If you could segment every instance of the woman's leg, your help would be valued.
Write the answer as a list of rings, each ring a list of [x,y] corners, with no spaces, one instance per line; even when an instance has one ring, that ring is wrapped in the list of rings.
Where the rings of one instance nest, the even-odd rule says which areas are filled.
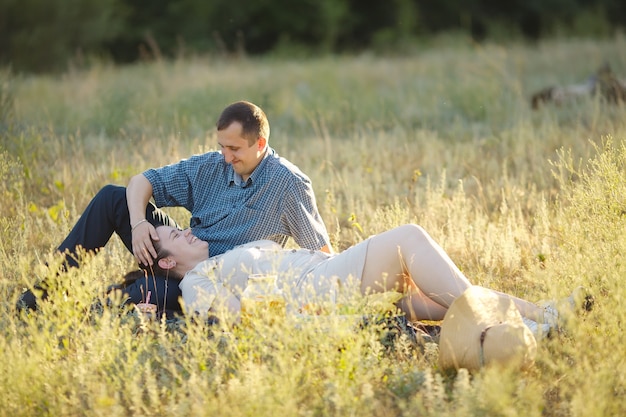
[[[544,309],[536,304],[514,296],[497,291],[492,290],[498,294],[503,295],[512,299],[515,304],[523,317],[528,318],[534,321],[541,322],[545,322],[544,313]]]
[[[393,290],[405,292],[407,296],[401,303],[401,308],[413,319],[441,320],[452,301],[472,285],[443,250],[420,226],[408,224],[390,230],[370,238],[367,255],[362,277],[361,287],[363,291],[386,291]]]
[[[412,320],[441,320],[453,301],[472,285],[445,252],[421,226],[408,224],[390,230],[370,238],[366,260],[363,272],[361,287],[362,291],[386,291],[393,290],[406,292],[406,296],[399,305]],[[542,309],[534,304],[521,299],[504,294],[515,302],[522,315],[534,320],[540,320],[543,315]]]

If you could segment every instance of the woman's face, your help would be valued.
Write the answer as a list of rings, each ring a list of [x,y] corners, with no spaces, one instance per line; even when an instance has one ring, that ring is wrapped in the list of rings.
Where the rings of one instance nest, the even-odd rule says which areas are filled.
[[[168,252],[178,265],[192,267],[198,263],[208,258],[209,254],[208,247],[208,243],[198,238],[192,234],[190,229],[181,230],[168,226],[160,226],[156,229],[159,236],[162,249]]]

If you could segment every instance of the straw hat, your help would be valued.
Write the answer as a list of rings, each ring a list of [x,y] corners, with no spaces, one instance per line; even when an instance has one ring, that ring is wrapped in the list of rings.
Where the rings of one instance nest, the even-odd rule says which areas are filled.
[[[445,316],[441,326],[439,349],[440,366],[444,369],[452,368],[474,370],[493,363],[518,365],[522,368],[527,368],[533,365],[537,347],[535,338],[529,328],[523,324],[521,315],[511,299],[482,287],[474,286],[469,288],[452,303]]]

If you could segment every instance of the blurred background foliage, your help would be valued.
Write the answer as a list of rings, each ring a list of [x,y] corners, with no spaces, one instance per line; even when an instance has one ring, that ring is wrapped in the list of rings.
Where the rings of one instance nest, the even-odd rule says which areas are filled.
[[[408,46],[417,45],[444,33],[460,33],[477,42],[522,39],[532,42],[545,37],[571,36],[592,37],[609,37],[626,27],[626,2],[615,0],[516,0],[505,2],[490,0],[441,0],[436,2],[424,0],[361,1],[349,0],[165,0],[1,0],[0,5],[0,64],[19,72],[44,72],[64,70],[69,66],[88,65],[93,59],[124,63],[140,60],[211,54],[221,55],[264,54],[300,55],[348,53],[370,50],[389,54],[402,53]]]

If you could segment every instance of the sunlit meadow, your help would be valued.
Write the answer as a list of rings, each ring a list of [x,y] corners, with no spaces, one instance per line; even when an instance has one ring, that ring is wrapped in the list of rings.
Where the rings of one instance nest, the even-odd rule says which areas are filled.
[[[293,416],[357,415],[552,416],[616,416],[626,414],[626,341],[623,335],[626,264],[626,107],[608,104],[597,97],[531,110],[529,96],[545,86],[583,81],[606,61],[619,76],[626,77],[626,38],[619,36],[607,41],[561,40],[529,45],[474,45],[460,40],[435,42],[400,56],[363,55],[294,60],[263,58],[213,59],[204,57],[173,62],[153,62],[121,68],[100,62],[83,69],[70,68],[60,76],[24,76],[0,70],[0,227],[0,416],[52,415],[148,416],[152,415]],[[473,282],[534,300],[564,297],[577,285],[585,285],[595,294],[595,309],[569,321],[566,333],[539,342],[536,364],[531,370],[485,369],[474,374],[445,372],[438,368],[436,344],[416,345],[404,335],[394,338],[375,325],[361,328],[340,320],[320,325],[285,321],[268,328],[223,329],[185,320],[147,322],[131,311],[93,307],[104,301],[104,289],[133,267],[133,259],[117,238],[82,268],[54,277],[55,250],[93,195],[106,183],[125,184],[133,174],[217,147],[214,124],[223,107],[242,98],[263,106],[271,122],[270,145],[311,176],[319,208],[338,251],[368,236],[408,222],[424,226]],[[58,284],[37,314],[18,314],[15,305],[19,292],[46,277]],[[184,226],[189,219],[182,208],[168,211]]]

